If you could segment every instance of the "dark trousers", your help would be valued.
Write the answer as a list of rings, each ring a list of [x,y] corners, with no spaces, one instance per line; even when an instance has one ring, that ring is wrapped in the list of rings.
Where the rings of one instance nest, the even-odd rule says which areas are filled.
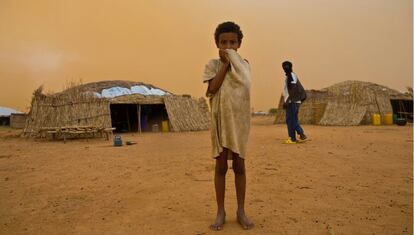
[[[286,121],[288,130],[288,134],[290,138],[294,141],[296,141],[296,131],[300,136],[304,135],[304,132],[299,123],[298,116],[298,114],[300,105],[301,104],[292,102],[293,103],[288,103],[286,107]]]

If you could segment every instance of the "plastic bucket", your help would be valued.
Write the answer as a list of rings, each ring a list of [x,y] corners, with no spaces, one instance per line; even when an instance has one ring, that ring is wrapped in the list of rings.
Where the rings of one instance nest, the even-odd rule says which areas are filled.
[[[383,118],[383,121],[384,125],[392,125],[393,123],[393,117],[392,113],[386,113]]]
[[[169,132],[169,122],[167,121],[162,121],[162,132]]]
[[[152,127],[152,132],[159,132],[159,125],[157,124],[153,124]]]
[[[381,125],[381,118],[380,114],[373,114],[372,117],[372,125]]]
[[[398,118],[396,122],[397,125],[401,126],[405,126],[407,124],[407,120],[404,118]]]

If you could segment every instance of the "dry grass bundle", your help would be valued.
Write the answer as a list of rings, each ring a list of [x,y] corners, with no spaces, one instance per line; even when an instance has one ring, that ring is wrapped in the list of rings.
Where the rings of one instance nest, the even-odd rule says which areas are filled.
[[[164,99],[163,96],[146,96],[139,94],[132,94],[130,95],[125,95],[116,97],[111,99],[111,104],[162,104],[164,103]]]

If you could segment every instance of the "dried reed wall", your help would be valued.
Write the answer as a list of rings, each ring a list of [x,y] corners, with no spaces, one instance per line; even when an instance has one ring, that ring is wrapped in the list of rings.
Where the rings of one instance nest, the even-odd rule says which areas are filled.
[[[16,129],[23,129],[25,127],[27,116],[27,114],[21,113],[12,113],[10,117],[10,127]]]
[[[24,131],[24,135],[29,136],[36,136],[41,128],[52,127],[93,126],[106,128],[111,127],[109,103],[108,99],[101,99],[78,92],[74,91],[63,94],[46,96],[42,92],[40,88],[34,92],[31,108],[26,121],[26,125]]]
[[[210,119],[208,111],[208,107],[205,99],[201,98],[197,100],[188,97],[178,96],[164,96],[164,101],[167,111],[171,126],[172,131],[194,131],[205,130],[209,129],[210,125]]]
[[[327,92],[321,91],[311,90],[306,91],[307,95],[307,99],[300,105],[298,116],[301,124],[318,124],[324,113],[327,101],[326,100]],[[284,100],[283,95],[281,95],[278,108],[276,113],[275,120],[275,124],[282,124],[286,123],[286,113],[283,107]]]
[[[319,124],[324,125],[351,125],[370,124],[372,115],[376,113],[384,115],[386,113],[392,113],[392,108],[389,95],[390,89],[384,87],[373,83],[363,82],[347,81],[327,88],[328,92],[328,103],[324,114]]]

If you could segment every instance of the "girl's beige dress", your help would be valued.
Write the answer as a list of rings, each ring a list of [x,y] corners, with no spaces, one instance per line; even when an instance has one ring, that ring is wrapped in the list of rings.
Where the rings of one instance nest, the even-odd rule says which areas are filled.
[[[250,129],[250,93],[251,75],[249,63],[240,56],[235,50],[227,49],[231,66],[231,69],[228,71],[220,88],[215,94],[206,94],[210,98],[211,118],[211,127],[212,157],[216,159],[225,147],[238,155],[245,160],[248,137]],[[203,82],[207,82],[216,76],[222,64],[219,59],[211,59],[205,67],[203,78]],[[230,152],[227,159],[232,159],[232,155]]]

